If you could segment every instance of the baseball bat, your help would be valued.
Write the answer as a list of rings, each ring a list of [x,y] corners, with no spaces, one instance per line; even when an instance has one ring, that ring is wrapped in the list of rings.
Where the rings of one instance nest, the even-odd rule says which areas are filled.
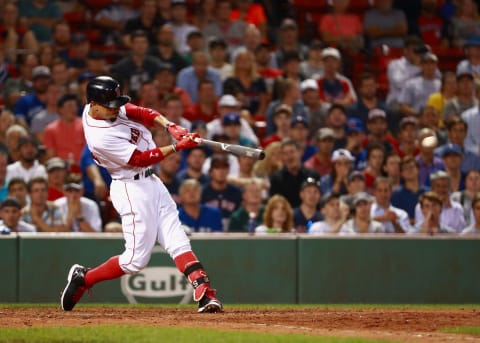
[[[245,156],[254,158],[262,161],[265,157],[265,152],[261,149],[254,148],[233,144],[223,143],[211,140],[200,138],[194,140],[196,140],[199,144],[207,146],[211,148],[218,149],[231,153],[237,156]]]

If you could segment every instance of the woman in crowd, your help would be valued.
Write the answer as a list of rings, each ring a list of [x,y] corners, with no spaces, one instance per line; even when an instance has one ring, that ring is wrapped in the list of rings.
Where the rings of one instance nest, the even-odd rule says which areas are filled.
[[[285,197],[277,194],[271,197],[267,203],[264,211],[263,220],[262,224],[256,227],[255,230],[256,233],[287,233],[293,231],[293,211],[291,206]]]

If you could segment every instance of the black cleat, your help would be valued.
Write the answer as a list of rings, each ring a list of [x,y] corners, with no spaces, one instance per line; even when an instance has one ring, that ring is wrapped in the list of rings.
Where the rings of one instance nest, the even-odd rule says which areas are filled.
[[[61,295],[61,306],[64,311],[71,311],[80,299],[87,288],[85,285],[85,279],[84,279],[87,269],[81,265],[75,264],[70,269],[67,280],[68,280],[67,284]]]
[[[223,312],[223,307],[220,301],[215,297],[216,291],[212,289],[207,289],[207,290],[202,298],[200,299],[199,304],[198,313],[212,313]]]

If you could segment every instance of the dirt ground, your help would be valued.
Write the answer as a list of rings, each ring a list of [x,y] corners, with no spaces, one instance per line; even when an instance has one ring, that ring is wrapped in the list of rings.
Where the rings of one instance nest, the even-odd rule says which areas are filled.
[[[115,307],[79,307],[71,312],[63,312],[59,309],[49,308],[0,308],[0,332],[2,327],[69,326],[118,325],[135,325],[180,326],[278,333],[291,333],[309,335],[321,335],[345,337],[359,337],[394,340],[398,342],[480,342],[480,337],[442,333],[438,331],[444,327],[463,326],[480,326],[480,310],[470,309],[441,310],[435,309],[416,310],[402,309],[352,309],[326,308],[316,309],[312,308],[296,309],[278,308],[272,309],[226,308],[224,313],[214,314],[197,314],[193,308],[149,308]]]

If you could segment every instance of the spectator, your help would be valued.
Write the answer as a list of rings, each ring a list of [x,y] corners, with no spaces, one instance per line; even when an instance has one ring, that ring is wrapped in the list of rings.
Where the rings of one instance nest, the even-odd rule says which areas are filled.
[[[334,104],[338,104],[344,106],[350,106],[358,100],[351,82],[348,78],[340,74],[340,70],[341,56],[339,50],[332,48],[325,48],[322,52],[322,57],[324,65],[324,72],[318,79],[318,85],[320,97],[322,101]]]
[[[366,190],[365,175],[360,171],[354,170],[349,173],[346,183],[346,194],[342,194],[339,199],[342,210],[350,213],[354,207],[353,203],[356,195],[361,192],[365,192]],[[348,211],[344,210],[347,209]]]
[[[115,2],[110,2],[95,15],[94,22],[97,27],[101,29],[102,37],[102,44],[109,46],[121,46],[125,45],[130,47],[128,34],[126,38],[122,40],[122,34],[125,30],[128,33],[132,33],[131,27],[134,25],[128,23],[132,20],[137,18],[137,11],[132,6],[132,0],[120,0]],[[153,8],[152,15],[155,15],[155,8]]]
[[[262,140],[262,146],[265,147],[274,142],[280,142],[290,136],[290,130],[293,113],[291,108],[287,105],[282,104],[276,108],[273,117],[273,123],[276,129],[276,130],[273,134],[268,136]],[[303,156],[303,150],[302,153]]]
[[[6,139],[5,141],[8,149],[8,163],[11,164],[19,160],[20,160],[20,155],[19,146],[20,138],[25,137],[29,135],[28,131],[23,126],[16,124],[10,126],[7,130],[5,135]]]
[[[50,67],[52,65],[54,58],[58,57],[53,45],[49,43],[44,43],[39,45],[38,53],[34,57],[38,60],[37,65],[42,65]],[[69,40],[70,42],[70,37]]]
[[[254,4],[252,0],[235,0],[235,7],[230,13],[230,20],[242,20],[248,24],[253,25],[261,32],[261,40],[267,40],[267,20],[266,15],[264,9],[261,4]]]
[[[467,126],[467,134],[465,140],[464,146],[466,150],[471,152],[477,155],[480,155],[480,135],[477,133],[480,132],[480,113],[479,104],[476,105],[465,111],[461,113],[461,117],[465,122]],[[480,99],[480,84],[475,86],[475,90],[477,101]]]
[[[79,176],[70,176],[66,178],[64,188],[65,196],[55,200],[54,204],[58,207],[62,215],[65,226],[68,231],[79,232],[102,232],[102,223],[100,213],[98,206],[94,201],[83,196],[83,185]]]
[[[446,122],[446,126],[448,138],[448,144],[453,144],[459,146],[463,155],[463,161],[462,159],[461,169],[462,173],[466,173],[473,169],[480,171],[480,159],[478,155],[471,152],[465,149],[464,144],[468,129],[467,125],[464,120],[457,116],[453,116]],[[442,157],[443,149],[449,145],[443,145],[435,150],[435,154]]]
[[[317,151],[314,155],[304,162],[304,167],[316,171],[321,177],[331,173],[333,165],[331,158],[334,146],[334,142],[335,136],[333,130],[327,127],[323,127],[317,131],[316,140]]]
[[[11,111],[5,109],[1,111],[0,112],[0,149],[8,150],[6,132],[7,134],[7,131],[14,123],[15,118],[11,112]]]
[[[445,111],[448,113],[455,112],[457,111],[452,109],[454,104],[455,108],[458,104],[458,98],[457,96],[460,92],[459,88],[465,84],[462,80],[465,79],[462,74],[457,76],[451,71],[446,71],[442,76],[441,88],[439,92],[432,93],[429,97],[426,104],[427,106],[434,107],[439,115],[439,126],[443,127],[444,116],[448,117],[449,115]],[[471,88],[469,98],[472,99],[473,97],[472,90]],[[468,80],[468,76],[466,79]]]
[[[401,10],[393,8],[393,0],[374,0],[374,8],[367,10],[364,17],[363,28],[370,41],[369,42],[372,48],[378,47],[384,45],[394,48],[399,48],[403,47],[404,39],[408,28],[405,13]]]
[[[159,100],[164,102],[168,97],[172,95],[176,95],[180,97],[184,108],[187,109],[192,105],[192,101],[187,91],[180,87],[176,87],[176,77],[174,71],[174,67],[170,64],[162,63],[158,66],[158,70],[155,76],[155,82],[158,93]]]
[[[468,39],[470,35],[480,35],[480,19],[477,4],[472,0],[463,0],[459,2],[455,15],[452,19],[451,24],[452,35],[453,45],[458,46],[462,46],[464,42]]]
[[[457,90],[455,96],[450,98],[444,105],[443,112],[437,112],[442,114],[441,119],[443,123],[447,121],[451,116],[457,115],[461,115],[465,111],[473,107],[478,106],[478,100],[475,95],[480,91],[480,85],[476,85],[474,82],[474,77],[472,73],[467,70],[457,70]]]
[[[462,232],[463,235],[476,235],[480,233],[480,203],[479,205],[480,199],[480,195],[476,193],[472,200],[472,204],[471,206],[473,214],[474,220],[471,224],[466,227]]]
[[[21,177],[28,183],[30,179],[37,177],[47,177],[47,173],[45,167],[37,161],[38,149],[38,144],[36,140],[33,136],[26,136],[20,138],[18,142],[19,160],[7,166],[6,180],[9,180],[14,177]]]
[[[78,72],[75,68],[71,68],[71,70],[68,70],[66,61],[59,58],[57,58],[52,62],[51,69],[52,82],[56,84],[60,87],[60,91],[62,95],[67,92],[70,84],[70,77],[69,73],[73,73],[76,79]],[[85,66],[81,67],[85,69]]]
[[[58,119],[59,117],[57,109],[57,103],[60,96],[60,88],[56,83],[51,82],[47,87],[46,97],[45,104],[45,109],[41,110],[31,121],[30,132],[35,135],[36,139],[43,145],[43,140],[45,128],[52,122]]]
[[[61,9],[57,3],[55,2],[40,0],[24,0],[19,2],[18,8],[22,23],[30,29],[34,34],[38,42],[42,43],[51,41],[52,37],[51,33],[54,23],[62,17]]]
[[[420,196],[418,208],[421,210],[422,218],[415,224],[414,233],[420,233],[432,235],[432,236],[438,233],[456,233],[456,230],[444,224],[441,217],[443,203],[442,199],[439,195],[434,192],[426,192]]]
[[[148,52],[151,55],[158,58],[163,63],[171,66],[174,71],[175,75],[188,66],[188,64],[182,56],[178,52],[175,45],[175,40],[173,28],[170,23],[166,23],[161,26],[157,31],[156,36],[156,43],[151,45]]]
[[[321,128],[325,126],[326,122],[327,111],[330,106],[326,103],[321,101],[318,90],[318,86],[317,82],[313,79],[305,79],[300,85],[301,94],[304,107],[305,117],[307,118],[309,130],[309,136],[315,136],[316,132]]]
[[[58,73],[56,74],[60,76],[56,79],[65,79],[72,80],[77,78],[81,72],[87,71],[87,61],[89,54],[91,45],[89,40],[85,34],[81,33],[76,33],[72,35],[71,46],[69,50],[69,53],[65,59],[66,67],[68,67],[68,73],[62,74]],[[52,65],[52,75],[55,81],[55,74],[53,68],[55,64],[55,59]],[[62,84],[66,80],[61,80]],[[63,67],[61,63],[59,67]]]
[[[423,129],[419,132],[420,152],[416,158],[419,168],[419,180],[420,184],[424,185],[428,185],[429,176],[434,172],[444,169],[444,164],[441,158],[436,156],[433,154],[434,150],[438,145],[438,141],[433,131],[429,129]]]
[[[281,195],[276,194],[269,199],[267,203],[264,211],[262,224],[255,228],[255,233],[286,233],[294,231],[293,224],[293,211],[291,206],[287,199]]]
[[[367,165],[364,171],[366,186],[368,192],[371,192],[374,182],[377,178],[382,176],[383,172],[382,168],[384,163],[385,157],[385,151],[383,145],[374,144],[370,144],[367,148],[367,160],[366,158]]]
[[[261,225],[265,207],[262,203],[262,185],[259,180],[251,179],[243,186],[242,201],[242,206],[232,213],[228,230],[230,232],[249,232],[250,228],[249,225],[255,225],[254,228]],[[253,221],[254,224],[250,223]]]
[[[341,211],[340,206],[339,195],[331,193],[321,199],[320,204],[320,211],[324,219],[320,221],[313,223],[308,232],[311,234],[334,233],[338,233],[341,227],[346,220],[347,219],[345,213]]]
[[[227,144],[233,144],[247,146],[254,146],[254,143],[247,138],[241,135],[241,118],[239,112],[230,112],[223,116],[222,121],[223,130],[225,135],[227,139]]]
[[[345,143],[344,148],[349,151],[355,159],[354,166],[354,170],[364,170],[366,163],[366,151],[363,147],[363,143],[365,139],[365,130],[361,121],[357,118],[351,118],[346,122],[345,135],[346,140]]]
[[[346,108],[348,118],[354,117],[360,119],[363,125],[367,124],[369,111],[373,109],[380,109],[385,111],[389,127],[396,128],[398,122],[391,112],[387,108],[385,103],[377,97],[377,84],[375,76],[372,74],[367,72],[360,75],[359,79],[358,94],[358,98],[355,103]]]
[[[0,29],[0,43],[3,43],[3,47],[6,55],[9,61],[15,63],[17,60],[17,51],[22,50],[29,51],[35,53],[38,51],[39,45],[34,33],[23,24],[19,19],[19,12],[16,3],[12,2],[8,2],[4,4]]]
[[[272,99],[275,100],[279,99],[281,97],[282,87],[285,80],[290,80],[294,82],[299,89],[302,81],[306,78],[301,73],[300,68],[300,64],[301,60],[299,56],[296,52],[289,52],[284,55],[284,59],[283,66],[281,70],[282,74],[278,76],[275,80],[273,84],[272,93]]]
[[[279,69],[283,68],[284,58],[287,53],[296,53],[300,58],[303,62],[308,54],[308,47],[302,44],[299,40],[299,32],[297,24],[293,19],[289,18],[285,18],[280,25],[279,32],[278,47],[275,51],[271,53],[270,63],[269,63],[272,68]]]
[[[334,193],[337,194],[347,194],[347,189],[348,177],[353,168],[354,158],[348,150],[342,149],[338,149],[333,152],[331,159],[333,164],[333,168],[331,173],[323,176],[320,180],[321,188],[321,193],[324,194]]]
[[[209,176],[210,178],[209,183],[204,186],[201,199],[202,204],[212,206],[222,211],[222,217],[223,227],[227,229],[229,222],[230,215],[241,205],[241,193],[240,189],[233,185],[228,183],[228,176],[230,164],[227,156],[223,154],[216,154],[211,157]]]
[[[473,169],[466,173],[465,178],[465,189],[460,191],[453,192],[450,197],[451,202],[458,202],[462,206],[466,225],[469,225],[473,223],[473,217],[474,213],[472,212],[473,204],[473,200],[475,196],[480,190],[480,171]]]
[[[185,116],[188,120],[193,121],[202,121],[208,123],[221,116],[217,105],[217,97],[215,93],[215,87],[214,82],[208,79],[201,79],[198,83],[198,102],[194,102],[190,108],[185,112]]]
[[[204,147],[200,146],[186,150],[186,157],[185,155],[186,163],[186,168],[180,171],[177,177],[180,184],[186,179],[196,179],[202,186],[206,185],[209,181],[208,176],[202,172],[202,167],[207,157],[207,153]]]
[[[25,207],[28,203],[29,201],[27,189],[27,184],[23,178],[19,177],[15,177],[8,181],[8,194],[3,197],[3,198],[8,197],[12,197],[18,200],[21,206],[21,208]]]
[[[78,108],[77,97],[73,94],[66,94],[59,99],[57,103],[59,118],[51,123],[45,128],[44,139],[44,143],[47,150],[47,158],[57,156],[65,160],[70,164],[74,163],[79,164],[83,148],[86,145],[81,118],[77,116]]]
[[[394,147],[398,145],[398,142],[388,133],[387,116],[386,112],[380,109],[371,109],[368,114],[367,128],[369,133],[366,137],[363,143],[363,146],[366,147],[371,144],[375,144],[382,145],[387,153],[393,150]]]
[[[48,183],[46,179],[42,177],[33,177],[27,184],[28,193],[31,202],[22,210],[23,214],[23,220],[28,223],[33,224],[39,232],[62,232],[67,230],[60,211],[59,208],[52,203],[47,201],[48,193]]]
[[[182,100],[179,95],[174,94],[167,96],[164,101],[164,115],[169,121],[186,128],[191,131],[192,124],[189,120],[185,119],[184,116],[185,112]],[[153,108],[154,107],[145,106],[149,108]]]
[[[411,115],[415,116],[419,115],[421,108],[424,107],[427,102],[430,95],[440,91],[441,81],[436,78],[436,73],[438,61],[437,56],[431,53],[425,53],[421,59],[421,75],[408,80],[406,82],[399,97],[400,111],[405,115]]]
[[[65,195],[64,190],[65,180],[68,173],[67,169],[67,165],[65,161],[58,157],[52,157],[46,161],[46,165],[48,185],[48,194],[47,201],[54,201],[61,198]]]
[[[209,42],[208,47],[209,53],[211,58],[210,62],[210,66],[219,73],[221,78],[222,82],[229,78],[233,75],[233,65],[227,62],[227,56],[228,54],[227,49],[227,45],[225,41],[217,38],[214,38]]]
[[[302,183],[306,178],[311,177],[315,179],[319,179],[319,175],[314,171],[304,168],[301,162],[301,152],[297,142],[290,139],[285,139],[282,143],[281,151],[282,155],[283,168],[279,171],[275,172],[270,178],[270,195],[279,194],[285,197],[291,205],[293,207],[298,207],[300,204],[300,197],[299,195]]]
[[[128,15],[128,17],[120,19],[117,23],[121,25],[126,22],[123,38],[123,43],[130,48],[130,42],[131,34],[138,30],[141,30],[147,32],[148,41],[150,46],[154,45],[156,40],[155,34],[160,27],[164,22],[159,13],[156,1],[152,0],[142,0],[138,13],[132,8],[132,0],[123,0],[126,4],[123,15]]]
[[[258,74],[255,67],[254,55],[248,51],[242,51],[237,54],[233,67],[233,75],[223,83],[223,88],[224,94],[230,94],[236,97],[242,105],[242,108],[248,110],[251,115],[255,117],[263,117],[265,114],[268,98],[267,86],[263,79]]]
[[[83,192],[84,196],[95,201],[100,204],[102,200],[106,202],[108,190],[111,182],[111,177],[105,168],[96,164],[87,145],[84,146],[80,162],[80,170],[82,174],[82,183],[84,187]]]
[[[17,101],[23,94],[27,94],[33,92],[33,70],[38,64],[38,59],[36,55],[32,53],[27,53],[27,54],[19,56],[18,62],[20,74],[19,76],[15,78],[11,77],[7,79],[3,88],[3,100],[7,109],[12,110],[14,106]]]
[[[197,30],[195,26],[189,24],[187,20],[187,4],[186,0],[173,0],[171,3],[171,20],[170,20],[173,30],[175,38],[175,43],[176,49],[180,54],[184,54],[189,51],[186,42],[187,35],[192,31]]]
[[[295,232],[300,233],[308,232],[313,222],[321,221],[321,216],[317,209],[321,196],[320,184],[317,179],[307,178],[302,184],[300,190],[300,196],[301,202],[299,206],[293,209],[294,224]]]
[[[307,56],[305,60],[301,61],[300,66],[300,73],[305,76],[308,76],[314,78],[318,78],[319,75],[323,74],[324,69],[322,55],[322,51],[324,47],[323,43],[315,39],[309,46]]]
[[[206,205],[201,202],[201,184],[196,180],[190,179],[182,182],[179,188],[179,197],[181,205],[179,208],[179,217],[182,224],[185,225],[194,232],[219,232],[223,231],[222,222],[222,213],[220,209],[215,207]]]
[[[9,179],[7,179],[8,157],[7,152],[4,150],[0,150],[0,201],[6,198],[7,197],[8,189]]]
[[[425,186],[419,182],[419,168],[418,163],[413,156],[406,156],[401,160],[400,167],[402,182],[401,186],[397,189],[393,190],[391,200],[392,206],[405,210],[408,214],[410,219],[410,223],[413,224],[415,219],[415,207],[421,194],[422,194],[427,190]]]
[[[380,177],[375,180],[373,187],[373,193],[375,197],[375,201],[372,205],[370,214],[373,219],[381,223],[384,227],[386,233],[407,233],[411,231],[411,226],[407,212],[399,208],[397,208],[391,205],[392,185],[388,178]]]
[[[413,156],[417,156],[419,152],[419,149],[417,145],[418,123],[417,118],[410,116],[402,118],[399,125],[400,126],[398,136],[398,145],[394,147],[397,153],[402,157],[409,155]]]
[[[393,191],[401,187],[401,177],[400,168],[401,158],[396,152],[392,152],[387,154],[385,158],[384,164],[382,169],[385,175],[388,179],[390,183]]]
[[[157,83],[153,80],[150,80],[143,82],[140,88],[139,95],[139,106],[150,108],[159,112],[164,112],[164,105],[160,99]],[[182,116],[183,114],[183,106],[182,108]],[[166,96],[169,97],[171,96]]]
[[[18,199],[10,197],[3,200],[0,204],[0,218],[1,216],[0,230],[2,233],[7,232],[37,232],[36,227],[22,220],[21,219],[21,212],[22,206]]]
[[[464,190],[465,186],[465,175],[462,173],[460,168],[463,160],[463,154],[460,146],[453,144],[447,144],[442,151],[442,157],[444,164],[445,170],[450,178],[450,191],[453,192],[460,191]]]
[[[192,64],[192,57],[195,52],[204,51],[205,51],[205,47],[206,45],[204,37],[202,32],[196,29],[191,31],[187,34],[186,43],[188,47],[188,52],[183,53],[183,58],[184,58],[188,65]]]
[[[36,66],[32,72],[33,92],[19,98],[12,109],[18,123],[26,127],[30,125],[32,120],[41,110],[45,109],[45,103],[47,87],[51,79],[50,69],[45,66]]]
[[[346,142],[346,133],[347,117],[344,106],[335,104],[330,106],[327,112],[326,126],[330,128],[334,131],[335,137],[335,143],[334,148],[339,148],[345,146]]]
[[[253,169],[254,175],[257,177],[264,178],[268,180],[274,173],[281,170],[283,166],[281,155],[281,142],[273,142],[268,145],[265,149],[265,158],[262,160],[256,162]]]
[[[373,201],[373,198],[369,194],[364,192],[361,192],[355,195],[353,203],[354,207],[354,213],[352,218],[348,220],[341,226],[340,233],[347,234],[377,233],[384,233],[385,229],[381,223],[373,219],[370,214]]]
[[[476,80],[480,78],[480,35],[471,35],[465,42],[462,47],[465,49],[466,59],[460,61],[457,67],[457,71],[467,71],[471,72]]]
[[[302,152],[302,163],[311,158],[315,154],[317,150],[316,146],[311,144],[308,138],[308,123],[306,118],[302,116],[297,116],[292,118],[290,126],[289,134],[289,138],[298,142]]]
[[[146,32],[142,31],[136,31],[131,34],[131,54],[125,57],[112,66],[112,72],[123,85],[127,93],[135,99],[140,95],[137,93],[140,89],[142,82],[147,81],[151,76],[156,74],[159,68],[160,61],[154,57],[146,54],[149,46]]]
[[[262,44],[262,40],[261,33],[256,26],[252,24],[248,24],[245,32],[244,45],[239,47],[234,51],[230,54],[230,61],[235,61],[236,57],[239,52],[247,50],[253,54],[255,54],[257,47]],[[228,46],[225,47],[225,51],[228,55],[228,49],[227,51]],[[268,51],[268,62],[270,58],[270,51]]]
[[[209,58],[208,53],[201,51],[203,52],[195,52],[192,61],[192,66],[183,69],[178,75],[177,82],[177,86],[187,91],[187,92],[194,103],[199,102],[198,87],[200,80],[204,79],[208,79],[213,82],[215,90],[215,94],[218,98],[222,93],[222,84],[220,76],[213,68],[209,67]]]
[[[443,203],[440,216],[440,223],[445,226],[455,230],[455,232],[460,233],[466,226],[464,218],[464,214],[462,206],[458,203],[450,200],[450,196],[451,184],[449,176],[445,171],[440,170],[430,175],[431,190],[439,196]],[[418,227],[418,224],[424,222],[424,215],[421,209],[421,200],[415,209],[415,226]]]
[[[390,61],[387,67],[387,73],[389,85],[389,92],[386,101],[388,106],[395,110],[398,110],[400,94],[405,85],[406,81],[420,74],[420,64],[421,54],[424,50],[422,41],[417,36],[409,36],[405,38],[404,45],[404,52],[402,57]]]
[[[270,45],[265,43],[261,43],[255,48],[254,52],[255,56],[255,60],[258,74],[264,79],[267,86],[268,93],[271,98],[273,91],[273,84],[276,79],[282,74],[282,70],[277,68],[273,68],[270,64]]]
[[[438,114],[434,107],[426,106],[421,109],[420,114],[418,117],[418,123],[419,127],[424,128],[421,130],[429,130],[434,133],[434,134],[438,140],[437,145],[446,144],[446,139],[445,132],[440,129],[439,125]]]
[[[417,20],[417,24],[420,34],[422,40],[428,45],[434,47],[448,47],[449,43],[446,34],[445,30],[446,24],[443,19],[439,14],[436,0],[421,0],[421,13]]]

